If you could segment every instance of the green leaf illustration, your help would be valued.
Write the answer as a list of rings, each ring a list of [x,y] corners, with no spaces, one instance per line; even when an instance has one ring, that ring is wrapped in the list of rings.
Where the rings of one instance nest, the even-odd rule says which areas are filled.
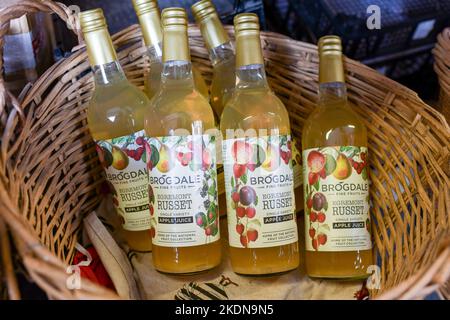
[[[361,177],[362,175],[363,180],[367,180],[368,178],[367,169],[365,168],[364,167],[361,173]]]
[[[318,191],[319,191],[320,185],[320,180],[316,180],[318,181],[312,186]]]
[[[326,158],[325,164],[325,168],[326,174],[327,176],[331,174],[335,170],[336,166],[336,161],[331,155],[327,154],[325,154],[325,160]]]
[[[232,176],[230,180],[232,181],[230,183],[232,188],[234,189],[235,187],[235,182],[233,177]]]
[[[209,188],[208,190],[208,194],[212,196],[214,196],[216,192],[216,185],[214,182]]]
[[[240,179],[241,179],[241,181],[245,184],[247,184],[247,178],[248,180],[247,173],[246,173],[242,175]]]

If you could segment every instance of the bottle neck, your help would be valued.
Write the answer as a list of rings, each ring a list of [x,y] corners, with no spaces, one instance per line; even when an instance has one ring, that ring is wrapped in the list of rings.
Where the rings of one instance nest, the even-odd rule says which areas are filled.
[[[89,59],[91,67],[108,64],[118,60],[117,55],[110,36],[108,31],[106,27],[84,33],[84,37]]]
[[[159,10],[151,10],[151,11],[138,15],[139,22],[141,27],[144,42],[147,47],[157,47],[161,48],[162,37],[161,22],[160,17]]]
[[[250,65],[245,65],[237,68],[236,73],[236,90],[241,91],[241,90],[258,89],[268,90],[269,86],[267,80],[264,65],[262,64],[252,64]]]
[[[328,82],[326,83],[320,83],[319,88],[319,105],[322,107],[334,107],[337,105],[343,106],[346,105],[347,99],[347,95],[346,84],[343,82]]]
[[[107,86],[124,81],[128,81],[118,61],[114,61],[104,64],[96,65],[92,67],[94,74],[94,79],[96,87],[101,86]]]
[[[247,30],[236,34],[236,68],[238,69],[243,66],[256,65],[263,65],[264,61],[262,51],[259,31],[253,30]]]
[[[194,90],[194,84],[192,71],[192,67],[190,61],[180,60],[165,61],[163,65],[163,70],[161,76],[161,85],[163,89],[167,89],[172,88]]]
[[[230,42],[227,34],[217,14],[215,13],[202,18],[199,24],[201,33],[204,40],[207,48],[210,50],[217,47]]]
[[[148,46],[147,49],[147,54],[150,60],[150,63],[154,63],[157,62],[161,63],[162,61],[162,43],[158,43],[158,44]]]
[[[163,63],[173,61],[185,61],[190,63],[191,60],[188,41],[187,28],[186,26],[178,26],[166,26],[164,30],[163,37],[163,55],[162,59]]]
[[[227,61],[235,58],[234,48],[231,42],[227,42],[209,50],[209,53],[210,59],[213,65],[214,66],[224,61]]]

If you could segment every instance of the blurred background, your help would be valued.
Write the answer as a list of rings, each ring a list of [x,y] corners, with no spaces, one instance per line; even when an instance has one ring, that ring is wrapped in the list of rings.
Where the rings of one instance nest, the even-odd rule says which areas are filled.
[[[243,12],[253,12],[259,15],[263,30],[277,32],[302,41],[316,43],[318,38],[327,34],[335,34],[342,37],[346,55],[368,65],[383,74],[405,85],[418,93],[422,99],[432,105],[437,101],[439,88],[437,78],[433,68],[433,59],[432,50],[435,44],[437,34],[450,24],[450,0],[213,0],[224,24],[231,24],[235,14]],[[26,84],[33,81],[57,60],[69,54],[75,40],[64,24],[57,17],[44,14],[35,14],[12,21],[4,45],[4,67],[3,71],[8,87],[17,95]],[[61,0],[67,5],[76,5],[82,10],[100,7],[104,9],[111,34],[138,22],[130,0]],[[29,282],[17,261],[16,264],[24,298],[45,298],[41,291]],[[372,30],[367,27],[367,21],[372,13],[367,10],[372,5],[376,5],[380,10],[381,28]],[[192,22],[193,20],[189,8],[196,0],[158,0],[160,7],[179,6],[187,8]],[[0,0],[0,10],[11,4],[17,4],[21,0]],[[0,292],[0,298],[4,293]]]
[[[419,93],[422,98],[431,104],[438,98],[438,83],[433,68],[433,59],[431,51],[435,44],[437,34],[450,24],[450,0],[213,0],[224,24],[231,24],[235,14],[243,12],[253,12],[259,15],[262,29],[277,32],[305,42],[316,43],[318,38],[327,34],[336,34],[342,37],[346,56],[362,62]],[[38,15],[34,17],[28,17],[30,27],[25,27],[23,22],[11,32],[31,32],[31,47],[25,46],[22,51],[34,50],[36,71],[27,73],[25,81],[29,81],[34,79],[54,61],[48,58],[52,55],[55,60],[69,53],[74,41],[64,24],[55,17],[49,19]],[[104,9],[111,33],[115,33],[132,24],[138,23],[130,0],[61,0],[67,5],[77,5],[83,10],[99,7]],[[368,9],[372,4],[380,8],[381,29],[369,30],[366,23],[371,14]],[[190,7],[196,0],[158,0],[160,7],[179,6],[186,7],[193,22]],[[9,79],[16,80],[16,89],[24,86],[9,74]],[[0,0],[4,4],[18,2],[18,0]],[[7,41],[5,50],[8,54],[8,43],[12,49],[17,47]],[[25,66],[33,65],[32,61],[25,61]]]

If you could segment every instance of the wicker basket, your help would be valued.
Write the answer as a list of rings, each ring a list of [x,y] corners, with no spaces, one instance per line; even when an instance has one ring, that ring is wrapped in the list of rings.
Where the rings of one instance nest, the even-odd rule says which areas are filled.
[[[446,28],[442,33],[438,35],[436,47],[433,51],[435,59],[434,69],[438,76],[441,89],[440,88],[439,104],[441,113],[445,116],[448,122],[450,122],[450,28]]]
[[[78,46],[71,56],[55,64],[17,99],[5,90],[4,82],[0,79],[0,214],[10,230],[24,265],[34,281],[53,299],[91,298],[117,298],[116,294],[85,281],[81,290],[69,290],[66,286],[66,266],[70,263],[79,234],[83,217],[95,209],[99,201],[97,194],[101,169],[86,124],[85,109],[93,87],[93,83],[84,47]],[[450,129],[442,115],[422,102],[415,93],[355,61],[345,59],[349,96],[368,127],[370,153],[372,210],[375,251],[381,271],[381,289],[371,292],[375,298],[422,298],[446,282],[450,274],[450,180],[447,168],[450,152]],[[299,139],[305,118],[316,107],[318,82],[318,59],[316,46],[296,41],[271,33],[262,33],[263,47],[271,86],[286,105],[291,117],[293,134]],[[142,85],[144,69],[143,49],[139,27],[133,26],[113,36],[120,60],[130,80],[137,85]],[[46,0],[35,1],[26,0],[0,12],[0,48],[10,20],[29,12],[42,11],[55,12],[73,28],[78,20],[62,5]],[[195,27],[189,27],[193,60],[198,63],[206,78],[210,79],[211,66],[199,30]]]

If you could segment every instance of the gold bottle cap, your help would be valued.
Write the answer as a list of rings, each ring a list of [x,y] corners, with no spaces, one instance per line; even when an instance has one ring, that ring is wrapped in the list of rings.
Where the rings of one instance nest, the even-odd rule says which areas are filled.
[[[228,36],[222,24],[215,8],[213,4],[210,0],[201,0],[190,6],[196,21],[200,25],[200,30],[205,41],[207,48],[210,49],[215,48],[225,43],[229,42]]]
[[[138,17],[142,32],[144,40],[145,46],[153,46],[159,44],[162,40],[161,20],[160,17],[159,8],[156,0],[133,0],[133,5],[136,13]]]
[[[236,65],[238,68],[242,66],[254,64],[263,64],[264,62],[260,39],[260,28],[258,16],[252,13],[243,13],[235,16],[234,21],[234,26],[236,41]]]
[[[84,11],[79,14],[80,25],[83,33],[91,66],[106,64],[117,60],[117,55],[108,31],[106,21],[103,14],[103,10],[99,8],[90,10]]]
[[[340,37],[332,35],[320,37],[318,44],[319,60],[319,83],[338,82],[345,82],[344,70],[343,66],[342,43]]]
[[[176,60],[183,61],[190,61],[190,55],[187,31],[188,20],[186,12],[183,8],[172,7],[164,9],[161,14],[163,30],[163,62]]]

